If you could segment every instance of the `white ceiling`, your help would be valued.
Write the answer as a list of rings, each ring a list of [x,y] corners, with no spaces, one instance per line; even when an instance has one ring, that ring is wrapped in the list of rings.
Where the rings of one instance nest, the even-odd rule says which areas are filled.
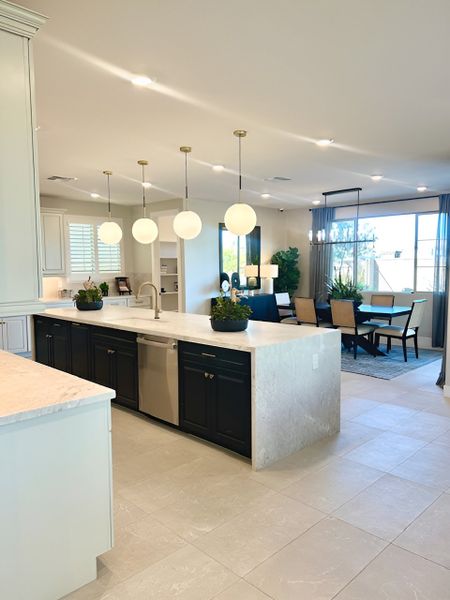
[[[183,194],[183,155],[178,151],[179,145],[191,145],[190,196],[232,202],[236,197],[237,139],[231,134],[235,128],[249,129],[243,144],[244,197],[256,204],[281,207],[308,206],[326,190],[362,186],[362,199],[415,196],[417,184],[426,184],[431,192],[450,191],[450,71],[449,0],[39,0],[18,0],[21,4],[48,15],[49,21],[34,39],[41,193],[90,200],[89,192],[105,193],[104,168],[115,172],[111,182],[113,202],[138,205],[140,198],[138,158],[150,161],[149,178],[154,186],[150,197],[157,201]],[[135,88],[128,79],[136,73],[156,78],[157,84],[147,89]],[[78,176],[70,186],[46,181],[50,175]],[[332,137],[337,141],[329,148],[318,148],[313,140]],[[276,175],[291,177],[291,182],[271,183],[264,179]],[[210,167],[218,162],[230,170],[216,174]],[[369,177],[382,172],[386,178],[375,184]],[[261,199],[262,192],[270,192],[272,198]]]

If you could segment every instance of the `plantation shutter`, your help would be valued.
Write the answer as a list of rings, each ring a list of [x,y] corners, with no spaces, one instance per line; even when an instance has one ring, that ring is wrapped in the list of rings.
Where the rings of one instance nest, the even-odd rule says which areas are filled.
[[[76,223],[70,222],[69,227],[70,268],[72,273],[92,273],[95,269],[95,257],[94,234],[94,228],[92,224],[80,223]]]
[[[102,242],[98,236],[98,230],[101,225],[97,225],[97,241],[98,263],[98,273],[121,273],[121,244],[106,244]]]

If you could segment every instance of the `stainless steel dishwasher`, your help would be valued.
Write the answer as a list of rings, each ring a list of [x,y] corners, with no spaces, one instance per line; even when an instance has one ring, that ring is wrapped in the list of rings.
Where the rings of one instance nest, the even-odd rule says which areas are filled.
[[[139,380],[139,410],[149,415],[170,423],[179,425],[178,387],[178,360],[177,341],[173,339],[147,335],[139,335],[137,339],[138,345]]]

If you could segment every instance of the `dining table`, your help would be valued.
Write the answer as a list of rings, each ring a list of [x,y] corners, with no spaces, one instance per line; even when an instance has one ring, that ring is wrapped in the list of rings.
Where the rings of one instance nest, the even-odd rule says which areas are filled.
[[[386,320],[386,324],[388,324],[388,319],[409,315],[412,309],[412,306],[385,306],[366,304],[360,304],[356,309],[356,319],[357,323],[363,323],[371,319],[382,318]],[[384,352],[370,340],[361,336],[357,342],[360,347],[373,356],[387,356]],[[328,322],[332,322],[331,315],[331,307],[329,303],[325,302],[316,302],[316,311],[319,319]],[[278,305],[278,308],[291,309],[295,315],[295,302],[284,305]]]

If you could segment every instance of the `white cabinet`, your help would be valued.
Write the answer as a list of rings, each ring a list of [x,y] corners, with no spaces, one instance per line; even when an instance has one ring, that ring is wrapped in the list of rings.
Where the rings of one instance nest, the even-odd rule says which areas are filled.
[[[17,316],[15,317],[8,317],[0,318],[0,349],[15,353],[25,353],[29,351],[28,336],[28,316]]]
[[[22,314],[39,310],[40,283],[41,277],[39,262],[39,202],[37,168],[35,152],[35,120],[33,96],[33,72],[30,39],[45,21],[40,15],[11,3],[0,0],[0,210],[0,314]]]
[[[64,228],[63,213],[44,209],[41,212],[41,259],[43,275],[48,276],[65,274],[64,236]]]

